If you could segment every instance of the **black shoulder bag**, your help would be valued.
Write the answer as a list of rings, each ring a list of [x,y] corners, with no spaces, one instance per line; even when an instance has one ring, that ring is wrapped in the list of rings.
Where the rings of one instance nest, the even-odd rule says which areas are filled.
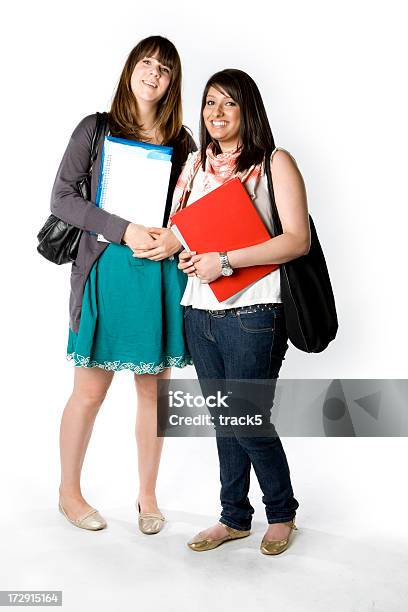
[[[46,221],[37,236],[39,243],[37,247],[38,252],[50,261],[59,265],[72,262],[76,259],[80,240],[83,230],[71,225],[51,214]],[[97,113],[96,127],[92,138],[90,156],[90,167],[87,175],[77,183],[77,189],[80,195],[86,200],[91,200],[91,180],[93,165],[97,157],[100,144],[105,134],[107,122],[107,113]]]
[[[302,351],[316,353],[323,351],[336,336],[338,324],[334,297],[326,264],[313,221],[309,214],[311,237],[311,245],[309,253],[286,263],[280,264],[281,294],[285,314],[288,336],[293,345]],[[284,233],[275,201],[269,154],[265,160],[265,168],[271,202],[274,231],[274,236]]]

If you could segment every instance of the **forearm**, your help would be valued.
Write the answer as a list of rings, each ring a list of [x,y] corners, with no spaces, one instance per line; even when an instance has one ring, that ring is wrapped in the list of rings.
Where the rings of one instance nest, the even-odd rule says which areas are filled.
[[[98,207],[93,203],[85,200],[78,194],[71,192],[55,194],[54,191],[51,201],[51,212],[56,216],[66,222],[80,229],[103,234],[105,238],[112,242],[120,243],[126,229],[130,222],[118,216],[108,212]]]
[[[258,245],[232,251],[228,251],[228,258],[232,268],[238,268],[258,265],[273,264],[271,263],[279,264],[288,262],[307,253],[309,249],[309,237],[304,238],[287,233],[284,233]]]

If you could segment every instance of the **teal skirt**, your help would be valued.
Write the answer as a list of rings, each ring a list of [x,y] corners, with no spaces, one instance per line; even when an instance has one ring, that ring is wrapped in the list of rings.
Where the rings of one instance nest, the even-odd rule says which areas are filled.
[[[78,334],[69,329],[67,356],[77,367],[99,367],[109,371],[130,370],[138,374],[156,374],[172,366],[183,367],[192,363],[186,344],[183,326],[183,309],[180,303],[187,282],[186,275],[177,269],[177,259],[168,259],[158,262],[133,257],[131,249],[127,246],[110,243],[93,265],[85,285]]]

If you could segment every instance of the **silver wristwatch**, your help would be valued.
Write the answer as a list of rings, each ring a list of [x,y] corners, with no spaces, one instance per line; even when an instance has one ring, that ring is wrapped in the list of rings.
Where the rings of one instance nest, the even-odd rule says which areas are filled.
[[[225,276],[230,276],[232,275],[234,271],[230,265],[227,254],[226,252],[220,252],[219,254],[221,263],[222,271],[222,275]]]

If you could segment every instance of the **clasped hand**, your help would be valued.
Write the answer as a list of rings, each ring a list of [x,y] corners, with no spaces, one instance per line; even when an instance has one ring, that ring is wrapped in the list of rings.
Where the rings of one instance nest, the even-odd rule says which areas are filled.
[[[155,261],[160,261],[172,256],[180,250],[181,245],[169,228],[155,228],[153,227],[147,228],[141,225],[131,223],[127,228],[123,237],[124,242],[133,250],[133,256],[139,258],[146,258]]]
[[[155,261],[160,261],[172,256],[180,250],[181,244],[169,228],[147,228],[141,225],[130,223],[127,228],[123,237],[124,242],[133,250],[133,256],[141,259],[145,258]],[[218,252],[213,252],[197,255],[196,252],[189,252],[184,250],[180,253],[178,268],[191,277],[196,275],[202,283],[209,283],[220,277],[222,273],[220,258]]]

